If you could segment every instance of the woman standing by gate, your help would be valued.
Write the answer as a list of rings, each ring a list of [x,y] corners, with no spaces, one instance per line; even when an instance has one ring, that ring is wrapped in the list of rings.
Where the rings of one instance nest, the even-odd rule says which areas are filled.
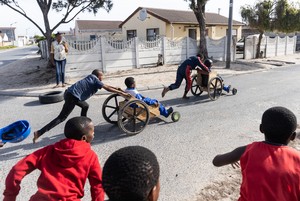
[[[55,36],[56,40],[52,42],[51,47],[51,61],[54,66],[55,64],[56,70],[56,85],[54,88],[60,87],[59,86],[60,80],[62,83],[62,87],[65,87],[65,74],[66,58],[68,51],[68,46],[66,42],[62,40],[62,34],[58,32],[57,32]]]

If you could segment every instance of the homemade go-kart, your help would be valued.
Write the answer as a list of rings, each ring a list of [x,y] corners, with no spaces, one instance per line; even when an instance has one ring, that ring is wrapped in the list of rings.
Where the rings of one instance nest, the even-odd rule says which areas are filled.
[[[20,120],[0,129],[0,147],[4,146],[4,144],[8,142],[13,143],[17,143],[27,138],[31,131],[31,128],[29,122],[25,120]]]
[[[223,80],[217,73],[216,71],[212,71],[209,73],[207,73],[203,71],[198,71],[198,73],[193,75],[192,78],[192,82],[191,93],[195,96],[200,96],[203,92],[204,91],[208,92],[208,95],[211,100],[216,100],[222,95],[222,91],[224,90],[228,93],[232,92],[233,96],[237,93],[237,89],[235,88],[231,88],[231,85],[227,86],[224,85]]]
[[[105,120],[109,123],[113,124],[117,124],[120,129],[124,132],[129,135],[134,135],[139,133],[143,131],[148,124],[150,119],[155,118],[160,118],[160,114],[159,107],[152,105],[148,105],[142,101],[137,99],[133,97],[130,98],[121,96],[117,94],[111,94],[104,102],[102,108],[102,114]],[[177,122],[180,118],[180,112],[174,112],[170,115],[173,122]],[[164,119],[161,120],[165,121]]]

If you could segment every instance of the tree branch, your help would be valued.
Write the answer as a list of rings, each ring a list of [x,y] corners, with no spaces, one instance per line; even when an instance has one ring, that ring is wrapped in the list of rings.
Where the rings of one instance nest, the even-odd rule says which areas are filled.
[[[89,2],[89,4],[88,5],[83,7],[75,14],[74,15],[74,16],[70,18],[72,19],[70,19],[66,21],[66,20],[69,15],[74,9],[76,7],[72,7],[69,11],[70,12],[66,12],[66,14],[62,20],[57,23],[51,30],[52,31],[53,31],[61,24],[69,23],[71,21],[80,13],[87,8],[92,4],[90,1],[83,1],[85,2]],[[68,8],[69,10],[69,7]]]
[[[10,8],[16,12],[22,15],[23,16],[35,25],[41,32],[45,37],[45,33],[40,26],[36,23],[29,17],[25,14],[27,13],[23,13],[19,10],[10,5],[8,4],[10,3],[6,3],[2,1],[0,2],[2,3]]]

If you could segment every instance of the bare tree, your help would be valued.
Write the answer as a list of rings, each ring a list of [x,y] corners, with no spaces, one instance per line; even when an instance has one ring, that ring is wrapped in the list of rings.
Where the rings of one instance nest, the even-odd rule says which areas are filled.
[[[207,44],[205,35],[206,27],[205,8],[205,6],[208,1],[209,0],[184,0],[189,2],[189,6],[192,10],[194,13],[199,24],[200,32],[200,36],[199,53],[201,54],[206,58],[208,57]]]
[[[51,38],[51,34],[62,24],[66,24],[70,22],[80,13],[86,11],[96,14],[100,8],[104,8],[108,13],[111,9],[113,4],[112,4],[111,0],[35,0],[39,7],[43,17],[44,25],[44,29],[39,25],[30,17],[29,17],[24,9],[19,5],[18,0],[0,0],[0,4],[7,7],[20,14],[36,26],[40,31],[46,38],[48,43],[49,50],[50,50]],[[57,12],[62,12],[63,16],[58,23],[51,27],[50,25],[49,18],[48,14],[51,9],[55,10]],[[26,0],[27,3],[31,1],[33,0]]]

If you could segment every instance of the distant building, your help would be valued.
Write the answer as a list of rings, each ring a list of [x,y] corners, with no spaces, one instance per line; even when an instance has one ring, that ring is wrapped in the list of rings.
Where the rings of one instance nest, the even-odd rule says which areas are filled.
[[[18,36],[17,40],[18,42],[18,46],[21,47],[25,46],[29,44],[29,37],[27,36]]]
[[[7,35],[8,39],[8,41],[14,41],[16,40],[15,31],[16,27],[0,27],[0,31],[1,33],[5,33]]]
[[[124,37],[128,39],[132,38],[136,36],[148,40],[152,40],[159,36],[165,36],[169,38],[176,39],[180,39],[188,36],[194,39],[200,39],[200,33],[199,24],[193,12],[189,11],[173,10],[153,8],[143,8],[139,7],[124,21],[120,24],[120,28],[122,28],[122,33]],[[214,13],[205,13],[206,21],[206,35],[213,39],[219,39],[225,36],[227,32],[228,28],[228,18],[218,14]],[[232,34],[238,38],[241,38],[242,30],[243,23],[233,20],[233,29]],[[146,15],[144,14],[146,9]]]
[[[8,42],[8,40],[9,42],[8,37],[6,33],[1,33],[0,31],[0,42]]]
[[[123,22],[119,21],[108,21],[88,20],[76,20],[75,25],[75,34],[76,40],[80,40],[84,41],[93,40],[100,36],[111,37],[120,37],[122,32],[120,27],[118,26]]]

